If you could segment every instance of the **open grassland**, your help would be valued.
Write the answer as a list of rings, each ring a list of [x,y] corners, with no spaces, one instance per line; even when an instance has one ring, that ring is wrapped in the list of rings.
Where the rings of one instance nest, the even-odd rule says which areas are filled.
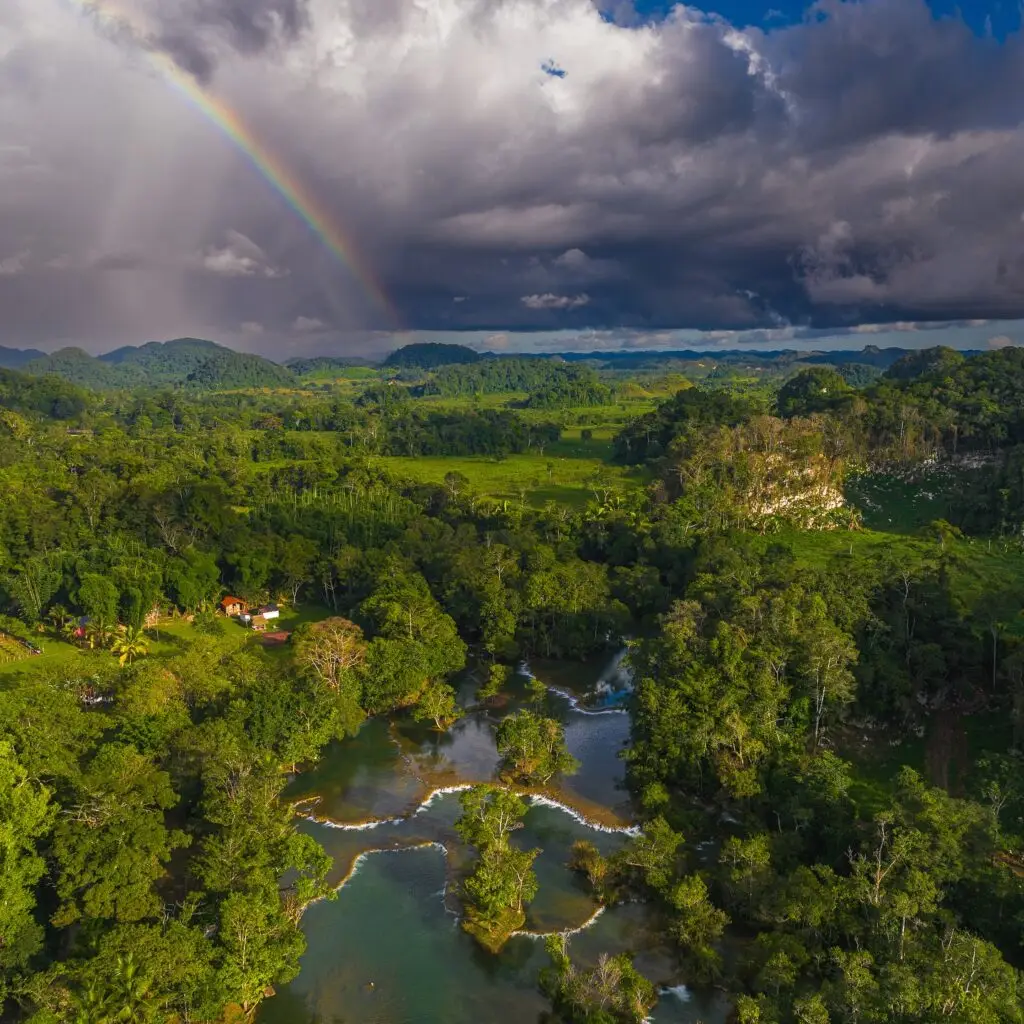
[[[301,374],[299,378],[301,382],[319,384],[337,382],[370,382],[378,380],[381,375],[377,368],[369,366],[351,366],[349,367],[326,367],[314,370]]]
[[[58,638],[49,631],[33,636],[33,642],[43,650],[43,654],[9,661],[0,660],[0,677],[22,671],[57,666],[70,663],[83,663],[98,656],[115,657],[99,649],[72,644]],[[157,625],[145,631],[149,644],[147,659],[161,660],[177,656],[193,641],[202,637],[193,624],[184,618],[163,618]],[[260,645],[260,635],[233,619],[217,616],[218,631],[215,635],[203,634],[204,643],[213,643],[223,656],[247,644]],[[294,608],[282,606],[280,620],[271,626],[270,631],[291,631],[303,623],[319,621],[331,614],[327,608],[313,602]],[[277,657],[285,648],[271,648],[268,653]]]
[[[646,479],[642,473],[607,464],[602,459],[581,453],[600,449],[601,442],[582,442],[560,441],[565,447],[552,446],[543,454],[512,455],[500,460],[490,457],[434,456],[406,457],[377,457],[372,461],[397,479],[405,479],[426,483],[443,483],[447,473],[459,473],[466,477],[472,490],[482,496],[503,500],[515,500],[537,508],[553,500],[579,509],[596,496],[594,482],[600,481],[600,487],[622,490],[642,486]],[[560,454],[572,451],[575,442],[581,454]]]
[[[950,503],[948,493],[950,478],[946,469],[932,473],[917,473],[914,479],[904,479],[893,474],[869,473],[852,476],[845,484],[846,500],[860,510],[863,516],[864,525],[872,529],[905,534],[915,533],[936,520],[950,518]]]
[[[759,541],[766,546],[781,540],[792,547],[799,563],[843,573],[845,566],[861,575],[870,575],[869,568],[887,562],[895,566],[897,571],[907,570],[913,577],[927,567],[936,567],[940,561],[955,583],[955,591],[967,609],[975,609],[997,593],[1008,602],[1024,609],[1024,551],[1015,543],[980,539],[949,540],[942,548],[933,538],[869,529],[845,531],[787,531],[763,536]],[[1007,628],[1018,628],[1015,621]]]

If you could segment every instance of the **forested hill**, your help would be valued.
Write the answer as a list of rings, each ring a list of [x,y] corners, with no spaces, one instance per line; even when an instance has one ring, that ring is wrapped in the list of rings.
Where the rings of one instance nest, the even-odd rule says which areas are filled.
[[[608,403],[612,396],[611,388],[600,380],[595,370],[588,366],[571,365],[558,360],[534,357],[491,357],[480,361],[459,365],[446,365],[437,369],[419,389],[420,394],[448,397],[464,397],[478,394],[527,393],[529,408],[548,408],[597,406]]]
[[[95,357],[78,348],[64,348],[50,355],[40,356],[21,365],[23,372],[36,375],[52,374],[77,385],[97,390],[175,386],[220,390],[240,388],[282,386],[294,381],[294,375],[287,369],[259,356],[241,353],[209,341],[194,339],[181,339],[167,342],[151,342],[139,347],[126,347]]]
[[[21,367],[35,359],[43,358],[45,354],[40,351],[32,349],[24,350],[4,347],[0,344],[0,368],[17,369]]]
[[[444,365],[472,363],[479,361],[483,357],[473,349],[459,344],[430,343],[416,343],[405,346],[391,353],[384,361],[382,365],[387,367],[431,369]]]
[[[697,520],[720,528],[766,528],[779,521],[807,527],[846,524],[853,513],[842,500],[846,474],[883,470],[911,477],[931,463],[958,467],[942,486],[947,502],[946,516],[961,526],[985,524],[1006,530],[1021,522],[1022,468],[1024,461],[1024,349],[1011,348],[968,356],[946,348],[909,353],[891,366],[879,381],[863,389],[852,388],[832,366],[813,366],[802,370],[781,385],[774,397],[763,389],[745,394],[690,386],[626,426],[613,439],[617,458],[625,464],[645,464],[657,473],[667,496],[685,505]]]
[[[767,350],[716,349],[648,350],[573,352],[558,353],[562,359],[572,362],[586,361],[606,368],[641,369],[667,362],[714,363],[746,365],[771,364],[781,368],[800,363],[807,363],[837,366],[855,365],[869,367],[882,371],[917,351],[896,347],[881,348],[869,345],[859,350],[834,350],[822,351],[789,349]],[[977,353],[964,351],[964,355]]]
[[[837,371],[824,365],[801,370],[782,386],[774,403],[759,397],[736,398],[719,392],[685,390],[624,429],[615,441],[618,458],[634,464],[662,458],[685,435],[711,427],[734,427],[755,413],[776,414],[787,418],[826,414],[846,456],[876,463],[883,461],[918,461],[938,454],[991,453],[1024,442],[1024,348],[1010,347],[996,351],[970,355],[942,347],[905,354],[876,382],[863,389],[852,388]]]
[[[142,370],[147,384],[174,384],[179,382],[212,358],[229,350],[211,341],[199,339],[184,338],[163,342],[150,342],[138,347],[128,346],[97,356],[100,361],[128,370],[133,367]]]

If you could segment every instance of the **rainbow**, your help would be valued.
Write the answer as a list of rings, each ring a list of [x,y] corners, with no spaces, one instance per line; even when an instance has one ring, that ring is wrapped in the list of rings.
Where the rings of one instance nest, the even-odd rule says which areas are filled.
[[[397,323],[397,313],[371,270],[316,196],[291,170],[262,143],[240,114],[182,69],[165,53],[147,48],[143,51],[162,77],[210,122],[226,136],[330,251],[350,272],[373,302]],[[126,25],[142,39],[148,34],[136,13],[125,9],[112,0],[68,0],[74,7],[87,14],[120,26]]]

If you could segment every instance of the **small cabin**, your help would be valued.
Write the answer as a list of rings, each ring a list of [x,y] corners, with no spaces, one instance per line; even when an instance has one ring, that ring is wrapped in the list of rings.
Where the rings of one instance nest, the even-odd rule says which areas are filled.
[[[231,617],[239,616],[245,614],[247,610],[247,604],[243,600],[233,596],[225,596],[220,603],[220,607],[224,614]]]
[[[278,606],[272,603],[261,606],[258,610],[258,614],[262,616],[266,620],[278,619],[280,614]]]
[[[249,624],[252,630],[256,632],[265,632],[267,629],[267,621],[264,616],[260,614],[256,614],[249,619]]]

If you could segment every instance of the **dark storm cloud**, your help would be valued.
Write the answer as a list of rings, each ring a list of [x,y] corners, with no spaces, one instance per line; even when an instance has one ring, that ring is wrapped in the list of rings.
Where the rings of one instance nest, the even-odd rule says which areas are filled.
[[[306,0],[177,0],[173,3],[151,1],[144,9],[145,44],[167,53],[184,69],[201,80],[208,81],[213,74],[221,51],[226,47],[248,56],[258,55],[275,45],[294,41],[309,24]]]
[[[305,0],[186,0],[175,5],[161,3],[152,5],[152,16],[168,26],[158,39],[166,45],[173,47],[170,52],[176,56],[180,47],[185,58],[194,58],[194,53],[203,46],[203,40],[212,30],[243,54],[258,54],[275,42],[293,40],[308,23]]]
[[[54,0],[11,0],[0,14],[0,280],[11,316],[37,342],[78,332],[91,338],[201,329],[254,344],[384,343],[373,330],[615,329],[630,339],[681,327],[750,331],[845,329],[863,323],[1024,317],[1024,43],[1018,34],[1001,43],[971,34],[958,19],[935,20],[922,0],[821,2],[801,25],[742,29],[683,6],[660,24],[646,24],[621,2],[609,19],[589,0],[192,0],[136,0],[125,16],[126,35],[100,33]],[[392,318],[214,126],[180,100],[139,56],[158,45],[243,116],[262,146],[316,200],[318,223],[339,234],[398,309]],[[59,316],[46,297],[64,288]]]
[[[1018,34],[1001,44],[992,39],[978,38],[961,19],[936,19],[921,0],[872,0],[866,3],[818,0],[811,22],[761,36],[764,56],[776,70],[777,87],[792,98],[798,114],[794,126],[806,146],[851,145],[892,133],[948,135],[960,131],[1016,127],[1020,123],[1024,90],[1024,39]]]

